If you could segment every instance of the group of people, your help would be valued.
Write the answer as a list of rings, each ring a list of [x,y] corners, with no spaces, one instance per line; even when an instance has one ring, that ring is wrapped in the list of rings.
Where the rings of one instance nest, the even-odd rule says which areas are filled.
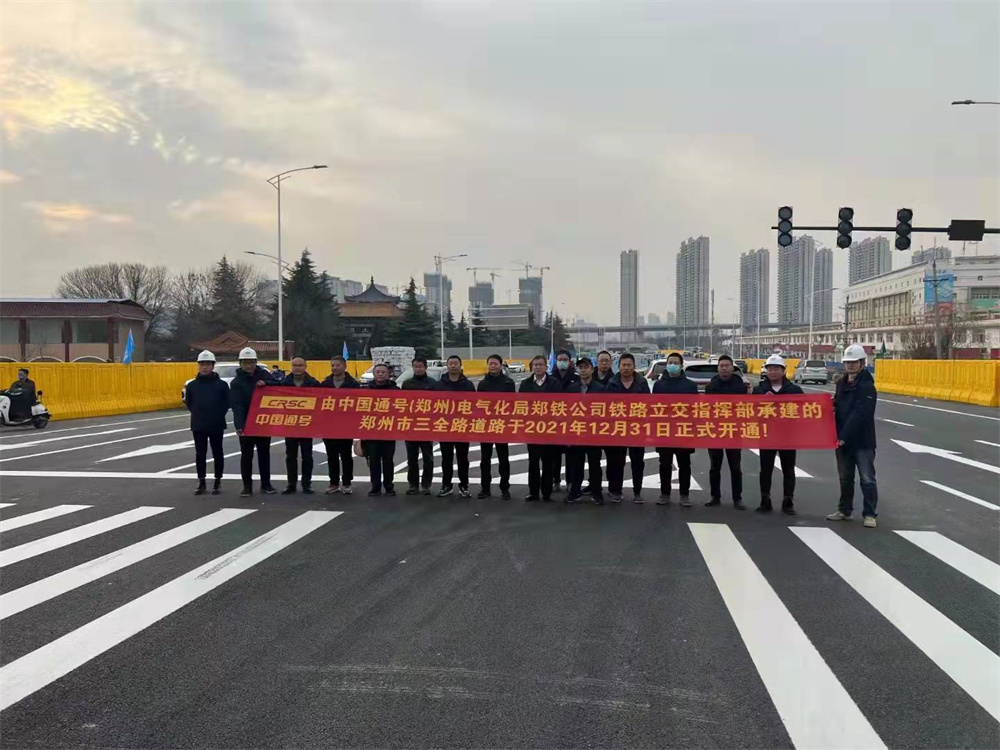
[[[615,373],[610,352],[600,351],[595,364],[586,356],[573,361],[569,351],[560,350],[551,371],[543,355],[531,359],[529,376],[518,385],[504,372],[502,356],[494,354],[487,358],[487,372],[477,385],[465,376],[460,356],[448,357],[446,371],[438,380],[428,375],[426,358],[412,359],[413,375],[401,383],[392,381],[388,364],[376,364],[371,389],[507,393],[607,393],[630,398],[653,394],[698,394],[698,386],[685,375],[682,354],[675,352],[668,355],[665,373],[650,386],[636,369],[633,354],[622,353]],[[275,494],[270,478],[270,437],[251,437],[243,434],[254,388],[270,385],[355,389],[361,386],[348,372],[344,357],[332,357],[330,375],[320,382],[308,374],[304,358],[292,359],[290,374],[278,380],[257,363],[256,353],[248,348],[239,353],[240,367],[230,387],[214,373],[215,355],[206,351],[198,356],[199,373],[185,391],[196,446],[197,494],[206,493],[207,448],[211,446],[215,464],[214,494],[219,493],[224,463],[222,440],[230,407],[241,447],[242,498],[252,495],[253,456],[256,451],[262,493]],[[836,451],[841,493],[837,511],[826,517],[830,520],[849,520],[853,511],[856,472],[860,474],[865,527],[875,527],[877,512],[874,415],[877,396],[873,377],[864,367],[864,348],[851,344],[843,355],[845,374],[837,383],[834,405],[838,447]],[[602,456],[606,465],[608,497],[612,503],[622,503],[626,458],[631,467],[633,502],[644,503],[645,447],[528,444],[528,502],[550,502],[561,487],[562,462],[565,456],[566,503],[576,503],[589,495],[597,505],[604,504]],[[772,512],[772,475],[776,460],[782,471],[781,511],[794,516],[796,450],[760,449],[760,513]],[[690,508],[692,448],[658,447],[660,488],[657,505],[671,504],[673,467],[679,469],[679,505]],[[370,496],[395,495],[395,440],[363,440],[363,452],[370,469]],[[741,449],[711,448],[709,454],[710,507],[722,505],[721,478],[724,460],[729,466],[733,507],[744,511]],[[313,438],[285,438],[287,483],[281,494],[313,493]],[[441,441],[441,498],[454,495],[456,467],[458,495],[470,498],[469,442]],[[434,456],[432,441],[406,441],[408,495],[432,495]],[[323,439],[330,467],[327,494],[352,493],[354,441],[350,439]],[[493,457],[496,453],[501,498],[511,500],[509,446],[505,443],[480,443],[480,499],[492,497]],[[766,361],[763,376],[751,393],[770,399],[803,393],[800,387],[786,379],[786,362],[776,354]],[[747,395],[747,387],[729,355],[723,355],[705,393]]]

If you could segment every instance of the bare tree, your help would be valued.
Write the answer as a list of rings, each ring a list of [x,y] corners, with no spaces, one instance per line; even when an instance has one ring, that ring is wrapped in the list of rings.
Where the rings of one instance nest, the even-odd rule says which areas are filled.
[[[148,266],[138,263],[126,263],[111,262],[74,269],[61,276],[56,292],[62,298],[129,299],[143,306],[152,316],[148,333],[155,333],[160,327],[160,317],[171,300],[173,290],[170,275],[165,266]]]

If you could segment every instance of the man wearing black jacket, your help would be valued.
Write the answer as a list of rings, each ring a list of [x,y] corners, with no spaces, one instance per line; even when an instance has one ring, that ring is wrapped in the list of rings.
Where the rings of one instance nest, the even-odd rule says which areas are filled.
[[[776,456],[780,458],[783,483],[782,512],[788,515],[795,515],[794,505],[796,450],[787,450],[760,449],[760,482],[761,503],[756,512],[768,512],[772,511],[771,494],[772,475]],[[789,395],[800,395],[804,392],[799,386],[791,382],[785,377],[786,369],[784,360],[778,355],[773,355],[766,360],[764,376],[753,392],[754,394],[777,397]]]
[[[669,505],[672,488],[672,477],[673,463],[675,458],[678,466],[680,499],[680,506],[691,507],[690,493],[691,475],[691,458],[695,451],[691,448],[675,447],[656,448],[659,455],[660,494],[657,505]],[[683,368],[683,356],[677,352],[671,352],[667,358],[666,370],[653,385],[653,394],[678,394],[697,395],[698,388],[695,382],[686,377]]]
[[[582,484],[585,472],[585,463],[589,464],[589,491],[595,503],[600,505],[604,503],[602,487],[601,450],[600,446],[568,446],[567,451],[567,482],[569,486],[567,502],[575,502],[583,496]],[[593,364],[589,358],[581,357],[577,360],[576,367],[579,378],[579,387],[576,392],[583,394],[605,393],[605,388],[595,379]]]
[[[609,493],[613,503],[621,503],[624,478],[624,471],[626,452],[630,460],[633,485],[633,501],[641,505],[644,501],[641,494],[643,481],[645,447],[625,447],[608,448],[608,479]],[[631,353],[626,352],[619,356],[619,372],[611,380],[606,390],[609,396],[627,395],[633,397],[637,395],[647,395],[651,392],[648,384],[644,377],[635,371],[635,358]]]
[[[510,501],[510,475],[509,446],[505,443],[480,443],[481,459],[480,465],[481,481],[481,490],[478,495],[479,500],[491,497],[492,459],[494,445],[497,453],[500,482],[499,486],[503,500]],[[512,379],[503,373],[503,360],[499,354],[491,354],[487,359],[487,373],[478,384],[477,392],[491,392],[512,393],[516,392],[516,385]]]
[[[323,439],[328,458],[329,485],[324,494],[334,494],[342,492],[346,495],[352,494],[353,470],[353,440],[349,438],[343,439]],[[320,385],[325,388],[340,389],[359,389],[361,384],[346,371],[347,363],[344,357],[338,355],[331,358],[331,373]]]
[[[422,491],[424,495],[430,495],[433,476],[433,441],[415,441],[405,440],[407,455],[407,476],[408,484],[407,495],[417,495]],[[412,360],[411,364],[414,375],[401,383],[401,390],[415,390],[430,391],[438,389],[438,382],[427,374],[427,359],[419,356]],[[421,483],[420,464],[421,457],[423,465],[423,474]]]
[[[837,383],[834,398],[834,409],[838,440],[837,459],[841,490],[838,510],[827,516],[828,520],[849,520],[853,511],[855,470],[859,474],[863,501],[864,527],[876,528],[878,496],[875,469],[876,438],[875,417],[877,394],[874,378],[864,367],[867,357],[863,346],[853,344],[846,348],[843,358],[845,373]]]
[[[551,446],[544,444],[528,444],[528,471],[529,493],[525,498],[526,502],[539,501],[539,492],[543,501],[551,503],[553,463]],[[558,393],[561,389],[558,382],[547,373],[547,362],[544,356],[536,355],[531,361],[531,376],[521,381],[519,388],[519,393]]]
[[[572,364],[570,353],[565,349],[560,349],[556,355],[555,367],[549,375],[559,383],[562,392],[569,393],[579,393],[580,379]],[[562,456],[569,453],[567,446],[552,446],[553,474],[553,490],[559,493],[561,486]],[[567,489],[570,484],[568,454],[567,456]]]
[[[442,485],[437,497],[449,496],[453,494],[453,483],[454,459],[457,455],[459,487],[459,495],[464,498],[471,497],[469,486],[469,442],[440,442],[440,443],[442,462]],[[444,391],[475,392],[475,385],[462,373],[462,360],[458,355],[451,355],[447,361],[447,372],[441,377],[437,388]]]
[[[613,362],[610,352],[603,350],[597,355],[597,368],[593,378],[606,390],[614,375],[613,368]]]
[[[285,437],[285,444],[287,484],[280,494],[295,494],[298,477],[298,457],[301,452],[302,464],[301,486],[304,494],[313,494],[312,483],[312,473],[314,464],[313,455],[313,438],[297,438]],[[320,382],[307,373],[305,359],[301,357],[296,357],[291,360],[291,373],[282,380],[282,386],[301,387],[320,387]]]
[[[719,506],[721,502],[721,469],[724,454],[728,463],[731,479],[732,494],[734,505],[737,509],[745,509],[742,499],[743,478],[741,464],[742,451],[738,448],[723,449],[719,448],[709,448],[710,466],[709,476],[711,497],[706,506]],[[734,372],[735,367],[733,360],[729,355],[723,354],[718,359],[718,375],[714,376],[706,387],[705,394],[720,394],[747,395],[746,385],[742,378]]]
[[[366,440],[365,445],[369,463],[371,488],[368,494],[371,497],[379,496],[384,486],[386,496],[395,496],[396,492],[393,485],[395,440]],[[398,390],[397,384],[389,379],[390,365],[379,363],[373,367],[374,380],[369,388],[375,390]]]
[[[256,351],[248,347],[242,350],[239,355],[240,370],[236,374],[230,386],[230,402],[233,413],[234,427],[239,437],[241,452],[241,472],[243,487],[240,497],[252,496],[253,457],[256,449],[262,493],[275,495],[276,491],[271,485],[270,468],[271,437],[250,437],[243,434],[254,389],[258,387],[277,385],[266,369],[258,367]]]
[[[198,375],[185,386],[185,403],[191,414],[190,424],[195,445],[198,485],[194,495],[201,495],[206,492],[207,450],[210,442],[213,456],[215,478],[212,495],[220,494],[224,471],[224,459],[223,440],[226,427],[226,414],[230,407],[230,388],[214,371],[216,360],[212,351],[204,350],[198,356]]]

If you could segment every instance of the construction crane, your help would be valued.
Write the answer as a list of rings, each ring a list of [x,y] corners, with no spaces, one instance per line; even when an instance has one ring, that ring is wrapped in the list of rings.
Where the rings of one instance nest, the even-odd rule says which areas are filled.
[[[525,278],[528,278],[530,270],[535,267],[531,264],[526,262],[520,261],[514,261],[514,265],[519,268],[522,267],[524,268]]]
[[[493,273],[496,271],[501,269],[494,267],[467,267],[466,271],[472,271],[473,275],[474,285],[478,285],[477,274],[478,271],[490,271],[491,284],[495,284],[495,277],[500,274]]]

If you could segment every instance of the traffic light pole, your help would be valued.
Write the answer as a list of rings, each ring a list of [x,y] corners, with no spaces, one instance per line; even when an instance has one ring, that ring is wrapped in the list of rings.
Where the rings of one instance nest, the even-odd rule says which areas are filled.
[[[897,226],[854,226],[852,231],[887,232],[896,232]],[[913,227],[911,231],[915,233],[919,232],[928,233],[942,233],[947,234],[951,231],[952,227]],[[838,226],[803,226],[795,225],[795,231],[838,231]],[[1000,228],[982,228],[983,234],[1000,234]],[[774,230],[779,230],[779,227],[775,225],[770,228]]]

